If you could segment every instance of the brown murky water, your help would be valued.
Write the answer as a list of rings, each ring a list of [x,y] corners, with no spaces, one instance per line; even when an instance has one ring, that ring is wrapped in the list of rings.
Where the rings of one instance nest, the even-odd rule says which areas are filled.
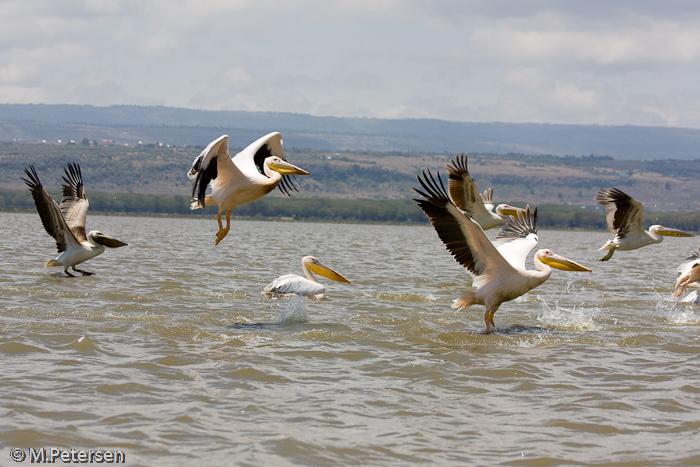
[[[215,220],[88,217],[89,225],[129,242],[129,247],[109,251],[83,265],[98,275],[64,279],[42,265],[56,253],[36,214],[0,214],[0,362],[0,465],[11,465],[10,448],[117,449],[124,451],[128,465],[401,465],[413,464],[550,466],[555,465],[604,465],[649,466],[700,465],[700,306],[680,303],[670,298],[677,263],[698,247],[698,239],[669,239],[658,245],[631,252],[618,252],[610,263],[594,262],[606,233],[540,232],[540,244],[594,269],[590,274],[555,271],[548,283],[516,301],[504,304],[495,316],[500,332],[484,336],[483,307],[460,313],[449,306],[470,283],[469,275],[448,256],[431,227],[409,227],[236,221],[227,239],[214,248]],[[300,257],[312,254],[353,281],[352,285],[325,282],[330,299],[316,304],[303,299],[269,299],[260,292],[277,275],[300,272]]]

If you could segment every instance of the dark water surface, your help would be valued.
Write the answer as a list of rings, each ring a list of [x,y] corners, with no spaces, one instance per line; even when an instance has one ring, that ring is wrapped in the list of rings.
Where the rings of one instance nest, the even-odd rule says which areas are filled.
[[[670,299],[677,264],[698,247],[698,239],[667,239],[664,243],[631,252],[618,252],[608,264],[593,261],[608,234],[541,231],[540,245],[593,268],[593,274],[555,271],[547,283],[518,300],[503,305],[496,314],[497,334],[484,335],[483,306],[461,312],[450,309],[451,301],[470,285],[470,277],[445,251],[431,227],[378,226],[235,221],[228,237],[215,248],[216,220],[88,217],[88,228],[96,228],[129,242],[129,247],[109,251],[83,265],[96,276],[65,278],[42,265],[56,256],[52,240],[42,231],[37,214],[0,214],[0,362],[0,465],[15,465],[9,458],[10,448],[119,449],[126,453],[127,465],[510,465],[517,466],[596,465],[653,466],[700,465],[700,307]],[[327,282],[329,300],[313,303],[305,299],[269,299],[260,292],[277,275],[300,272],[300,259],[312,254],[350,279],[351,285]]]

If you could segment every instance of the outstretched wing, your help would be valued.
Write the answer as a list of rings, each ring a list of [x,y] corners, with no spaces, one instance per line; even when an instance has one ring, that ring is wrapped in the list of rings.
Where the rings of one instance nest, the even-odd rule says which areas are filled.
[[[512,215],[509,223],[502,227],[494,242],[497,249],[509,264],[517,269],[526,270],[526,259],[531,250],[538,244],[537,227],[537,207],[532,213],[528,204],[525,210],[517,212],[517,218]]]
[[[71,231],[78,241],[82,242],[87,240],[85,225],[89,203],[85,194],[81,171],[79,164],[69,163],[67,168],[63,177],[64,183],[62,186],[62,198],[59,206],[65,220]]]
[[[223,135],[210,143],[195,159],[188,173],[188,178],[193,179],[192,198],[196,199],[201,207],[205,207],[205,201],[207,188],[211,181],[216,179],[220,170],[235,170],[229,152],[228,145],[229,135]]]
[[[644,210],[642,204],[617,188],[612,188],[609,190],[599,190],[596,195],[595,200],[600,205],[604,205],[606,209],[606,220],[609,231],[621,238],[630,232],[643,232],[642,217]]]
[[[466,154],[463,154],[453,159],[446,166],[449,174],[448,181],[449,195],[451,200],[454,205],[472,217],[480,218],[488,214],[482,196],[479,192],[476,184],[473,180],[468,171]]]
[[[454,204],[450,199],[443,183],[438,174],[436,179],[429,170],[422,172],[422,176],[417,176],[423,190],[413,189],[425,199],[414,199],[429,218],[439,237],[457,262],[467,269],[471,274],[479,278],[480,282],[475,281],[474,285],[487,282],[490,277],[513,269],[489,240],[481,227]]]
[[[78,242],[68,226],[64,218],[58,205],[45,190],[42,185],[34,167],[30,164],[29,169],[24,169],[27,178],[21,178],[29,188],[35,203],[36,208],[46,232],[55,239],[58,252],[66,251],[71,246],[78,245]]]
[[[286,161],[283,148],[283,140],[280,132],[272,132],[260,138],[251,144],[233,158],[244,172],[248,162],[251,161],[258,173],[264,175],[264,163],[265,159],[272,156],[276,156]],[[290,196],[293,191],[299,192],[295,175],[282,175],[281,181],[278,185],[279,190],[286,196]],[[238,162],[244,158],[249,160]]]

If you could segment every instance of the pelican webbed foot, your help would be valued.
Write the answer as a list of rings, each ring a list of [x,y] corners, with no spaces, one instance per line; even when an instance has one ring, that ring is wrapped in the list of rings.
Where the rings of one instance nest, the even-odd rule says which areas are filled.
[[[227,228],[223,229],[221,229],[217,232],[216,237],[215,245],[219,244],[221,240],[226,237],[230,229],[228,226]]]
[[[78,269],[73,266],[73,268],[72,266],[73,271],[81,273],[84,276],[91,276],[95,274],[96,273],[86,271],[84,270]]]
[[[610,249],[608,253],[604,256],[595,260],[599,261],[607,261],[611,259],[615,250],[614,249]]]
[[[64,274],[65,273],[67,277],[76,277],[75,275],[69,272],[67,266],[64,270]],[[75,269],[74,267],[73,269]]]

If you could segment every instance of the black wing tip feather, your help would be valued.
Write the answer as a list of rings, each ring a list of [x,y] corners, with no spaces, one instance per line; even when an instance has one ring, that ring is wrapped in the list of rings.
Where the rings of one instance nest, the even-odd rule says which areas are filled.
[[[299,192],[298,185],[298,181],[294,175],[283,175],[281,180],[278,186],[279,190],[286,196],[291,196],[292,192]]]
[[[603,189],[599,189],[595,197],[595,201],[600,205],[606,205],[612,203],[624,202],[628,202],[633,199],[629,195],[618,189],[614,187],[607,190]]]
[[[463,153],[451,159],[449,163],[445,166],[448,171],[450,177],[455,178],[461,178],[464,174],[468,175],[468,155],[465,153]]]
[[[425,192],[415,188],[411,188],[416,192],[425,198],[425,200],[415,200],[418,201],[425,201],[440,207],[444,207],[450,200],[446,189],[439,172],[438,171],[435,177],[429,169],[422,169],[420,175],[416,175],[416,177]]]
[[[28,168],[24,168],[24,171],[27,177],[28,178],[20,177],[20,179],[32,190],[38,188],[42,188],[43,186],[39,178],[35,168],[31,163]]]
[[[497,236],[496,239],[511,238],[524,238],[531,234],[537,234],[537,206],[532,212],[529,205],[527,205],[523,214],[523,211],[518,211],[517,218],[515,216],[511,216],[510,221],[502,227]]]

